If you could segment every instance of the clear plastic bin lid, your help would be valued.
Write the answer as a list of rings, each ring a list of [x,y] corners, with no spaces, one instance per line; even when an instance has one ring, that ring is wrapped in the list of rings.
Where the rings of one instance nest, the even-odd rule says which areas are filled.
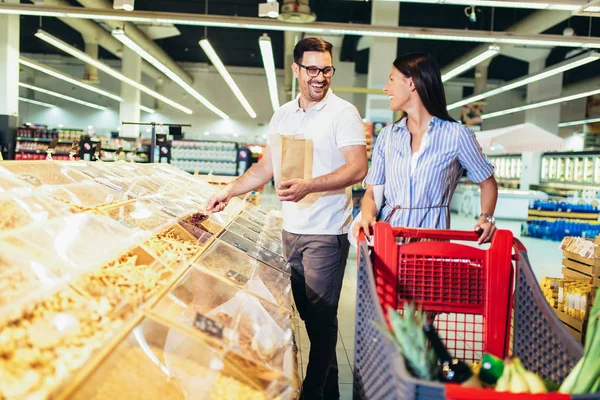
[[[290,298],[291,286],[289,276],[269,266],[258,261],[247,254],[221,241],[217,241],[207,252],[202,255],[194,265],[197,268],[203,268],[218,276],[231,282],[237,286],[263,299],[290,310]]]
[[[79,212],[93,209],[102,206],[107,206],[124,202],[128,200],[126,195],[108,187],[94,182],[81,182],[83,183],[60,186],[54,186],[43,188],[44,192],[52,196],[57,200],[62,202],[70,206],[72,212]]]
[[[75,168],[69,166],[69,162],[47,161],[38,161],[34,162],[26,161],[11,161],[2,163],[2,167],[13,174],[17,178],[33,186],[54,185],[63,185],[82,182],[91,180],[91,178],[80,172]]]
[[[60,275],[60,271],[54,266],[49,264],[45,261],[37,259],[26,253],[22,253],[9,245],[0,243],[0,321],[4,321],[8,318],[16,318],[15,312],[19,312],[22,305],[49,295],[58,288],[64,286],[67,281],[66,277]]]
[[[214,346],[227,350],[235,338],[235,327],[240,305],[223,309],[223,305],[228,304],[232,299],[243,295],[242,291],[235,286],[205,271],[195,268],[191,268],[186,272],[168,293],[151,308],[151,312],[177,326],[181,326],[192,331]]]
[[[280,244],[282,243],[281,236],[281,230],[273,230],[273,231],[266,229],[266,227],[255,223],[249,220],[242,216],[239,216],[232,221],[250,230],[255,233],[267,238],[270,240],[273,240]]]
[[[85,162],[81,161],[79,162],[72,162],[73,168],[95,180],[106,180],[123,178],[123,176],[110,170],[109,163],[91,162]]]
[[[102,213],[114,220],[120,223],[126,227],[135,230],[141,230],[143,236],[150,236],[163,230],[169,226],[175,224],[176,219],[154,208],[150,204],[139,201],[103,209]]]
[[[54,200],[48,196],[38,194],[24,193],[23,194],[0,192],[0,231],[14,229],[24,227],[31,224],[70,214],[66,206]]]
[[[133,247],[136,241],[134,232],[115,221],[105,216],[88,213],[82,213],[51,220],[11,231],[7,231],[4,235],[0,235],[0,240],[21,248],[27,254],[31,254],[68,270],[73,274],[89,271],[100,266]]]
[[[149,318],[145,319],[133,329],[130,334],[121,341],[110,355],[86,379],[72,396],[74,400],[102,400],[106,399],[119,400],[143,400],[152,399],[175,400],[191,399],[196,400],[217,400],[212,394],[224,367],[222,351],[217,350],[177,329],[164,325]]]
[[[182,218],[199,210],[200,206],[196,203],[191,202],[186,199],[181,197],[178,193],[169,193],[157,194],[143,198],[141,201],[146,202],[155,208],[175,218]]]
[[[196,268],[191,268],[181,279],[170,292],[166,295],[152,308],[152,312],[165,321],[192,331],[212,345],[231,351],[231,358],[239,369],[249,376],[254,376],[261,380],[268,381],[275,379],[293,370],[293,359],[291,351],[292,333],[290,325],[291,315],[288,311],[257,298],[237,288],[228,282]]]
[[[237,222],[232,222],[227,228],[227,230],[234,233],[255,243],[259,246],[264,248],[282,257],[284,256],[283,247],[276,241],[272,240],[271,236],[265,233],[259,234],[243,226],[236,223]]]
[[[258,260],[272,267],[289,274],[289,266],[284,259],[284,258],[270,251],[243,237],[237,235],[231,232],[225,232],[218,238],[232,246],[247,253]]]
[[[173,272],[161,259],[157,259],[141,247],[137,247],[130,251],[123,254],[107,263],[101,267],[81,276],[74,284],[79,289],[95,300],[105,297],[113,308],[127,308],[132,311],[155,295],[169,280],[173,276]]]
[[[3,169],[0,165],[0,192],[11,191],[28,191],[32,186],[20,180],[7,170]]]

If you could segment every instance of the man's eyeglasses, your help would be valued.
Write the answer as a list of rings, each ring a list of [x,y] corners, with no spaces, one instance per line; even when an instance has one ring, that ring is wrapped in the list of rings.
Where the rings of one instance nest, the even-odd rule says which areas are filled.
[[[321,72],[325,78],[329,78],[333,76],[335,73],[335,69],[333,66],[329,66],[324,68],[319,68],[315,66],[306,66],[299,63],[295,63],[302,68],[306,69],[307,73],[308,76],[313,77],[317,77]]]

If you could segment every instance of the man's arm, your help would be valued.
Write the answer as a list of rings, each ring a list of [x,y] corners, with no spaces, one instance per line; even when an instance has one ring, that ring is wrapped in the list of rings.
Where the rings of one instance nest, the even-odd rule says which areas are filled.
[[[208,211],[217,212],[222,211],[227,205],[231,198],[251,191],[267,183],[273,176],[270,145],[267,145],[263,153],[263,157],[240,177],[231,182],[223,189],[216,194],[208,203],[206,207]]]
[[[298,202],[311,193],[322,192],[343,189],[364,179],[368,170],[368,163],[365,145],[355,145],[339,148],[345,160],[345,165],[330,173],[316,178],[306,180],[298,179],[294,179],[282,181],[277,192],[278,196],[281,201],[287,201]]]

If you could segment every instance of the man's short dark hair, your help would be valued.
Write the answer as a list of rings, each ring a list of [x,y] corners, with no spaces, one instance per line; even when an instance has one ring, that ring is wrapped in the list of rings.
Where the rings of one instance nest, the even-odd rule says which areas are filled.
[[[309,37],[301,40],[297,43],[294,49],[294,61],[297,63],[302,63],[304,52],[328,52],[332,57],[332,44],[320,38],[314,37]]]

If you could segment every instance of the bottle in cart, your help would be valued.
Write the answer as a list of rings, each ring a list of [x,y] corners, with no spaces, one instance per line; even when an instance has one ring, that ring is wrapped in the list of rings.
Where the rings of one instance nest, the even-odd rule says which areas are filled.
[[[439,366],[438,375],[438,379],[443,382],[452,383],[462,383],[470,379],[473,375],[469,366],[464,362],[456,358],[452,357],[438,335],[432,323],[428,323],[423,326],[423,330],[433,349],[438,359]]]

